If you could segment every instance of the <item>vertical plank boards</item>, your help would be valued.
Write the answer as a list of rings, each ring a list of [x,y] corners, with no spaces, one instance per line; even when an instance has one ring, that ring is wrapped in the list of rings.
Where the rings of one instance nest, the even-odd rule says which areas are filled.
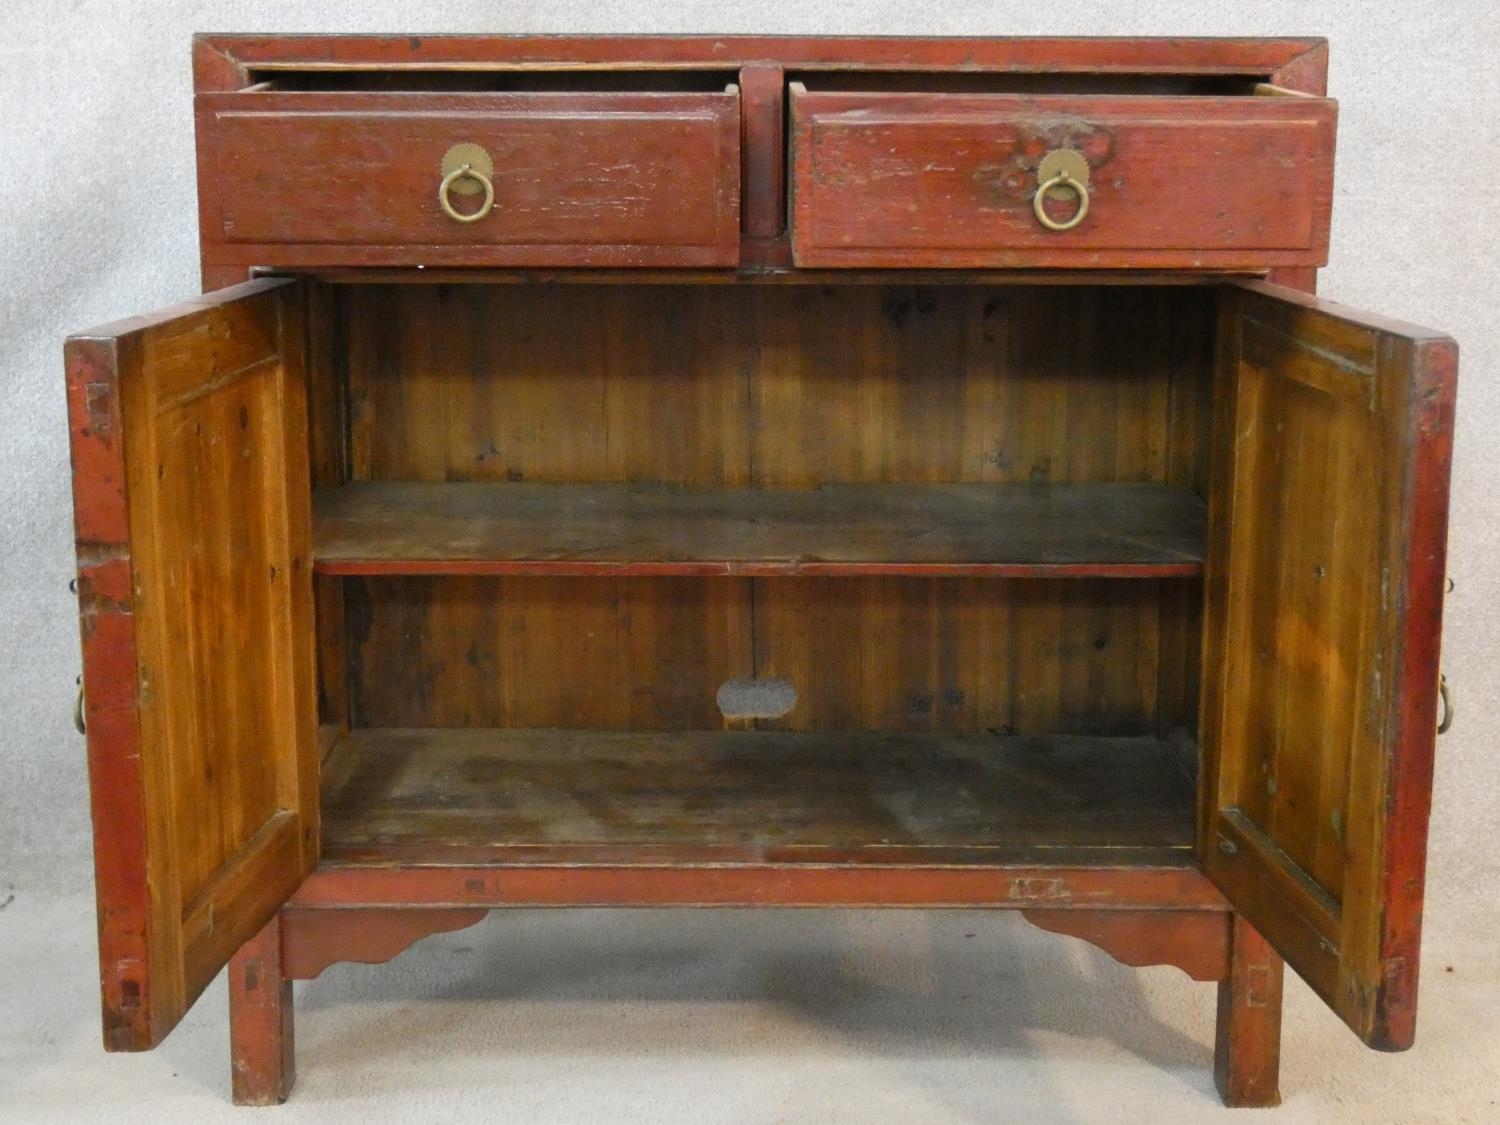
[[[340,287],[349,327],[352,475],[356,479],[591,481],[655,479],[705,486],[809,487],[828,481],[1166,481],[1173,381],[1186,353],[1199,364],[1212,317],[1201,292],[1175,287],[631,286],[352,285]]]
[[[346,580],[352,651],[351,703],[354,726],[409,727],[495,726],[642,729],[714,729],[722,724],[714,696],[723,679],[753,674],[748,583],[742,580],[471,578]]]
[[[1200,374],[1214,309],[1201,291],[1152,286],[600,286],[340,286],[349,352],[351,474],[354,479],[582,481],[657,480],[707,487],[807,488],[831,481],[1189,481],[1201,443],[1174,430],[1199,424],[1205,394],[1191,379]],[[740,640],[712,663],[714,675],[793,674],[806,694],[792,725],[1005,726],[1028,731],[1142,732],[1190,723],[1193,599],[1152,582],[1117,591],[1105,582],[1039,586],[872,581],[717,583],[711,607],[689,582],[649,596],[649,582],[593,586],[537,580],[491,584],[351,583],[361,620],[351,620],[355,719],[378,724],[522,722],[719,725],[707,701],[717,683],[702,669],[705,613]],[[495,662],[575,685],[546,704],[518,679],[488,690],[481,669]],[[661,711],[667,662],[689,661],[676,719]],[[866,638],[860,656],[826,651],[837,635]],[[639,681],[634,705],[601,685]],[[630,635],[616,647],[599,639],[628,621]]]
[[[181,902],[188,902],[278,808],[277,761],[255,751],[274,691],[273,646],[245,645],[239,635],[252,622],[263,625],[272,620],[277,542],[268,538],[269,523],[285,517],[260,474],[276,456],[279,302],[264,300],[225,308],[213,359],[198,352],[202,328],[193,322],[142,337],[139,378],[125,389],[126,439],[141,455],[130,459],[130,485],[139,505],[133,514],[132,537],[143,547],[135,579],[151,630],[141,652],[141,675],[154,742],[165,750],[149,759],[158,773],[151,789],[169,795],[157,809],[176,842],[174,870]],[[222,387],[199,389],[220,370]]]
[[[786,718],[761,724],[778,729],[984,730],[1126,734],[1154,729],[1158,583],[965,579],[448,579],[347,579],[354,663],[351,687],[355,726],[546,726],[636,729],[715,729],[724,724],[713,699],[723,679],[753,675],[788,678],[799,692],[798,705]]]
[[[592,290],[602,337],[603,416],[599,429],[605,445],[603,480],[665,479],[704,487],[745,485],[750,478],[749,435],[737,363],[749,344],[732,301],[704,300],[701,291],[681,286],[629,286],[614,290]]]
[[[1190,488],[1206,499],[1210,490],[1210,452],[1212,447],[1215,355],[1215,333],[1202,327],[1216,322],[1216,291],[1208,289],[1181,294],[1180,307],[1173,307],[1170,339],[1164,342],[1162,355],[1169,368],[1166,409],[1164,471],[1166,483]],[[1159,669],[1159,733],[1196,732],[1202,682],[1201,658],[1203,582],[1163,583],[1160,616],[1162,636]]]
[[[343,318],[345,303],[335,287],[305,281],[305,371],[310,479],[313,489],[337,486],[350,479],[349,332]],[[344,616],[344,583],[321,575],[314,575],[313,611],[316,640],[317,712],[322,747],[328,749],[349,725],[346,626]]]
[[[799,691],[798,705],[785,719],[761,724],[781,730],[993,730],[1026,734],[1046,732],[1120,734],[1152,729],[1155,712],[1155,582],[847,579],[757,580],[754,603],[759,675],[788,678]],[[1118,632],[1099,628],[1099,617],[1128,625]]]
[[[280,346],[282,357],[277,376],[263,403],[264,423],[271,436],[271,452],[261,465],[261,488],[270,501],[263,533],[274,554],[266,569],[272,597],[271,619],[254,641],[272,651],[273,681],[270,757],[277,759],[277,797],[280,810],[295,811],[298,831],[296,870],[298,880],[317,863],[319,846],[318,645],[313,580],[311,494],[308,316],[308,302],[291,295],[281,303]],[[246,572],[240,581],[254,581],[254,570]]]

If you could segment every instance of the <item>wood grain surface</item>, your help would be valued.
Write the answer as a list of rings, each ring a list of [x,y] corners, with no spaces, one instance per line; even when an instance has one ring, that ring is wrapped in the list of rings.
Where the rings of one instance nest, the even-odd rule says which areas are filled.
[[[240,247],[245,261],[284,262],[286,245],[301,247],[296,265],[725,266],[739,262],[740,190],[740,121],[738,93],[732,89],[715,93],[528,93],[506,94],[255,92],[199,96],[200,220],[215,240]],[[438,200],[444,154],[459,142],[482,146],[493,160],[494,209],[466,224],[446,216]],[[480,199],[453,197],[459,211],[474,211]]]
[[[530,863],[576,860],[634,862],[669,856],[680,862],[1055,862],[1062,865],[1181,861],[1191,853],[1195,766],[1185,748],[1158,740],[939,734],[732,732],[627,733],[613,730],[354,730],[334,749],[324,772],[324,855],[329,861],[389,862],[419,854],[428,862],[503,862],[510,852]]]
[[[316,568],[328,574],[517,574],[850,575],[889,573],[941,576],[1191,576],[1201,572],[1204,502],[1190,491],[1152,484],[1008,485],[832,485],[813,490],[709,490],[630,484],[596,485],[357,482],[314,496]]]
[[[1213,362],[1214,290],[1206,287],[925,285],[890,283],[842,286],[564,285],[343,285],[336,288],[349,393],[347,446],[351,479],[389,481],[668,482],[697,487],[809,488],[826,483],[1164,482],[1182,460],[1207,457],[1197,438]]]
[[[1318,266],[1326,262],[1336,110],[1334,102],[1308,97],[1097,97],[859,91],[810,89],[792,84],[790,165],[793,251],[798,266],[907,267],[1210,267],[1259,270],[1278,265]],[[1073,149],[1088,163],[1090,206],[1076,228],[1060,232],[1044,228],[1032,210],[1041,159],[1053,149]],[[1055,221],[1070,220],[1078,209],[1072,192],[1058,189],[1045,205]]]
[[[1000,730],[1024,734],[1140,735],[1191,727],[1193,697],[1162,689],[1162,679],[1186,675],[1179,645],[1163,653],[1169,623],[1192,621],[1172,587],[1183,580],[916,578],[911,577],[715,579],[672,577],[445,577],[345,578],[350,715],[355,726],[550,726],[639,730],[718,729],[725,723],[714,698],[725,679],[778,676],[791,681],[799,695],[787,717],[759,723],[804,730]]]
[[[296,282],[260,280],[148,316],[108,325],[69,339],[66,350],[76,471],[80,600],[82,604],[106,1046],[114,1050],[149,1049],[166,1035],[239,946],[259,932],[317,859],[317,791],[308,465],[301,309]]]
[[[1225,288],[1220,334],[1216,477],[1211,490],[1205,657],[1203,851],[1205,867],[1248,920],[1367,1043],[1385,1049],[1404,1049],[1413,1039],[1427,820],[1431,797],[1456,348],[1441,334],[1371,316],[1292,290],[1260,285]]]

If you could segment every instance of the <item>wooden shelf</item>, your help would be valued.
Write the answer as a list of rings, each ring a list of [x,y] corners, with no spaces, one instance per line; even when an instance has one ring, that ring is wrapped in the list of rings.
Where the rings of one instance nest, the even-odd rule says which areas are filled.
[[[327,574],[658,575],[842,575],[1175,577],[1202,573],[1205,515],[1204,502],[1189,490],[1153,484],[892,484],[834,485],[812,490],[702,490],[659,485],[359,482],[317,492],[314,502],[316,568]]]
[[[1195,756],[1192,746],[1150,738],[747,731],[671,733],[555,730],[364,729],[347,734],[332,749],[324,770],[322,831],[324,864],[500,866],[757,864],[894,865],[1191,866],[1194,828]]]

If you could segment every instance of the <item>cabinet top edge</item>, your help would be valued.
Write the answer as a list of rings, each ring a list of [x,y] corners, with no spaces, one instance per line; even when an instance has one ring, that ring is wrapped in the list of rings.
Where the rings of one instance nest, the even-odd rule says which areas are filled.
[[[1138,73],[1279,75],[1290,68],[1323,70],[1327,41],[1316,37],[993,37],[618,35],[378,35],[344,34],[290,35],[198,33],[193,45],[199,89],[233,89],[249,70],[306,69],[393,69],[497,66],[615,68],[646,67],[732,68],[755,64],[808,69],[881,69],[1060,72],[1103,71]]]

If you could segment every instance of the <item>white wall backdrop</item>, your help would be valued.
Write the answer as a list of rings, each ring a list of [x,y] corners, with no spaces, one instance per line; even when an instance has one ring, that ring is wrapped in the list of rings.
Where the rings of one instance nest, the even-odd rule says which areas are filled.
[[[1500,425],[1499,209],[1491,198],[1500,174],[1500,14],[1488,1],[1404,4],[1151,0],[1135,3],[912,3],[908,0],[805,0],[801,3],[616,0],[505,3],[447,0],[441,4],[291,2],[284,0],[224,3],[0,0],[0,592],[0,902],[8,891],[81,888],[91,879],[83,746],[69,722],[79,652],[74,603],[66,588],[73,569],[68,457],[60,348],[65,333],[197,292],[189,37],[193,31],[713,32],[838,34],[1325,35],[1332,41],[1331,92],[1342,104],[1331,265],[1323,273],[1323,294],[1452,332],[1462,347],[1448,626],[1444,661],[1460,707],[1454,732],[1440,742],[1431,870],[1431,926],[1475,908],[1500,913],[1500,756],[1490,750],[1500,664],[1500,465],[1493,436]]]

